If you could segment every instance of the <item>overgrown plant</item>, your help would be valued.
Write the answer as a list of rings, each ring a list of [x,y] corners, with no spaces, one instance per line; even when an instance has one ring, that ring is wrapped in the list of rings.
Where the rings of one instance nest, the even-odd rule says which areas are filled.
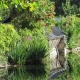
[[[42,62],[42,58],[43,60],[46,56],[47,58],[48,53],[47,55],[48,47],[48,46],[45,41],[45,40],[40,39],[42,40],[38,39],[40,38],[34,37],[33,38],[31,42],[30,41],[26,48],[27,54],[28,54],[27,61],[26,63],[35,64],[39,64]]]
[[[48,48],[48,44],[47,37],[46,37],[44,32],[43,33],[44,30],[44,28],[42,32],[41,30],[43,29],[37,30],[39,29],[33,29],[35,30],[31,31],[27,29],[24,30],[20,30],[19,33],[20,37],[21,35],[22,41],[21,42],[19,41],[20,42],[15,45],[17,46],[13,48],[9,51],[11,51],[9,55],[9,60],[8,60],[10,63],[22,65],[25,64],[40,64],[42,61],[47,55]]]
[[[80,7],[79,9],[78,7],[75,3],[75,5],[71,5],[71,0],[66,0],[66,1],[65,5],[63,2],[62,5],[62,6],[64,13],[65,16],[69,16],[73,14],[73,15],[76,14],[74,15],[79,14],[80,10],[79,12]]]
[[[23,9],[19,8],[21,9],[20,12],[19,11],[14,19],[13,17],[12,23],[17,27],[25,28],[26,27],[30,29],[38,28],[43,27],[45,27],[47,29],[48,28],[49,30],[51,26],[52,28],[54,25],[54,20],[53,20],[55,12],[54,11],[54,3],[52,2],[49,1],[51,0],[46,0],[42,1],[44,0],[38,1],[34,0],[34,1],[31,0],[30,2],[31,2],[30,6],[25,9]],[[29,2],[29,0],[27,1]]]
[[[20,38],[20,37],[14,28],[14,26],[9,24],[0,24],[0,54],[4,55],[11,50],[10,49],[10,48],[14,48],[16,44],[16,43]]]
[[[58,21],[57,21],[56,25],[63,30],[64,34],[65,33],[67,37],[68,48],[74,48],[78,46],[79,46],[80,40],[80,31],[79,33],[80,27],[80,18],[79,18],[74,15],[73,16],[65,17],[67,18],[62,18],[62,20]]]
[[[15,48],[11,48],[11,49],[8,55],[8,61],[9,63],[14,65],[15,64],[20,65],[24,65],[26,61],[27,55],[27,54],[26,50],[25,45],[20,42],[17,43]]]

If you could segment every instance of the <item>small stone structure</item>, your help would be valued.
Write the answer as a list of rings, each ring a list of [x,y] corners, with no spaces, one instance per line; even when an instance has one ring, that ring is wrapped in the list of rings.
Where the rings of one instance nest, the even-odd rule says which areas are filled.
[[[52,31],[48,36],[49,41],[50,53],[50,70],[52,71],[59,68],[64,68],[65,66],[64,67],[66,60],[66,47],[65,49],[66,43],[66,37],[64,33],[59,29],[57,27],[53,27],[52,30]]]

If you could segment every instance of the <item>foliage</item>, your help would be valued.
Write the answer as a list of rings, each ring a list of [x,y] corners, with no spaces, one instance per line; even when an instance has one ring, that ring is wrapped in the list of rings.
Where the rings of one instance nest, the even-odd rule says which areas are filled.
[[[65,16],[69,16],[73,14],[73,15],[76,14],[74,15],[79,14],[79,11],[80,7],[79,9],[77,5],[71,5],[71,0],[66,0],[66,1],[65,5],[63,2],[62,5],[62,6],[64,13]]]
[[[11,47],[15,47],[16,42],[20,39],[19,35],[18,34],[14,28],[14,26],[9,24],[0,24],[0,54],[4,54],[3,55],[7,52],[11,50],[10,49]]]
[[[1,1],[1,6],[4,6],[5,4],[6,8],[7,11],[7,8],[10,13],[7,13],[11,16],[12,22],[15,26],[15,27],[20,28],[18,27],[25,28],[26,27],[30,29],[42,27],[45,27],[49,29],[50,27],[54,26],[54,20],[53,20],[55,12],[54,11],[55,7],[54,9],[54,3],[49,0],[43,0],[45,1],[41,0],[40,1],[34,0],[35,1],[31,0],[24,0],[26,1],[22,0],[16,0],[12,1],[14,0],[8,1],[10,0],[6,1],[5,0],[3,1],[5,2]],[[5,8],[1,8],[1,10],[2,12]],[[3,13],[5,17],[5,10]],[[9,2],[9,6],[8,4]]]
[[[79,80],[80,78],[80,69],[79,71],[80,67],[80,56],[74,53],[72,53],[68,55],[68,61],[69,69],[69,73],[71,80]]]
[[[55,2],[55,11],[57,16],[61,15],[64,16],[65,15],[66,16],[72,14],[70,15],[76,14],[74,15],[79,15],[80,17],[80,4],[78,0],[50,0]],[[69,13],[71,14],[68,14]]]
[[[41,34],[41,31],[37,29],[36,29],[32,31],[31,31],[27,29],[22,30],[22,28],[19,32],[19,36],[20,35],[22,40],[17,43],[16,46],[17,47],[11,48],[10,52],[11,51],[9,54],[9,60],[8,60],[10,63],[22,65],[27,63],[32,64],[38,64],[42,62],[42,59],[46,57],[47,56],[48,46],[48,42],[46,37],[43,33],[43,31]]]
[[[80,29],[80,18],[79,18],[74,15],[73,16],[65,17],[67,18],[62,18],[62,20],[56,22],[56,25],[63,30],[63,31],[67,36],[68,41],[67,39],[68,46],[69,48],[73,48],[79,46],[80,44],[79,45],[80,41],[80,31],[79,33]]]
[[[20,42],[17,43],[15,48],[11,48],[10,53],[9,51],[8,62],[11,64],[17,64],[21,65],[25,63],[26,61],[26,57],[27,57],[25,45]]]
[[[27,7],[26,9],[21,9],[20,7],[21,10],[17,12],[16,16],[17,15],[14,19],[13,17],[12,24],[13,22],[16,27],[20,27],[25,28],[26,27],[30,29],[44,27],[49,28],[53,26],[54,26],[54,20],[53,20],[55,12],[54,11],[54,3],[49,1],[50,0],[43,0],[45,1],[41,0],[39,1],[33,0],[35,1],[31,1],[31,5],[29,5],[33,7]],[[34,8],[33,6],[36,1],[35,7],[36,5],[36,8]],[[30,9],[35,9],[31,11]]]
[[[47,48],[45,40],[40,39],[42,40],[39,39],[39,38],[34,37],[34,39],[27,45],[26,50],[28,54],[27,61],[27,62],[33,64],[38,64],[42,62],[42,59],[46,57],[47,56],[46,52],[47,54],[47,49],[49,48]]]

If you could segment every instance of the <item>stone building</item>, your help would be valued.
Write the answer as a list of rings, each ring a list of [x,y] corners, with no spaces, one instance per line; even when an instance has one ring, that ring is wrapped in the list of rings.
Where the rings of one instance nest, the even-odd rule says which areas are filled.
[[[59,29],[57,27],[53,27],[52,30],[52,31],[48,36],[49,41],[50,53],[50,69],[51,71],[58,68],[64,68],[65,67],[66,57],[66,37],[64,33]]]

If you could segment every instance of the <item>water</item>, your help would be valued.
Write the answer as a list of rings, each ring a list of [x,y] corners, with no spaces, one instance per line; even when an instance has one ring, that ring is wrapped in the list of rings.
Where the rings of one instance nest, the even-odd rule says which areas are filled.
[[[2,68],[0,70],[0,80],[47,80],[49,76],[49,69],[44,66],[36,66],[32,65],[34,66],[24,66],[16,67]]]

